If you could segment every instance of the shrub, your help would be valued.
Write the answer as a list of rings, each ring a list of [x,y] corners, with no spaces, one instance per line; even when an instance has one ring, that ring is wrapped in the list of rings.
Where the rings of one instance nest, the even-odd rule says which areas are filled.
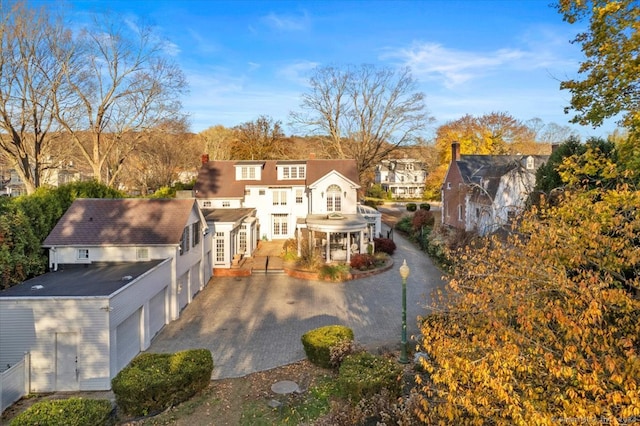
[[[339,368],[342,363],[344,358],[350,355],[357,354],[365,351],[365,348],[363,346],[352,340],[343,340],[330,347],[330,365],[335,368]]]
[[[366,352],[346,356],[339,369],[339,374],[338,379],[339,386],[344,393],[352,402],[356,402],[380,392],[384,389],[387,389],[393,397],[397,397],[401,394],[403,369],[394,360],[380,356],[373,355]]]
[[[414,203],[407,203],[406,206],[406,210],[411,212],[415,212],[417,209],[417,205]]]
[[[345,279],[349,271],[349,266],[345,264],[323,264],[319,270],[318,275],[320,279],[328,279],[332,281],[339,281]]]
[[[399,220],[395,225],[395,229],[400,231],[408,235],[410,235],[412,231],[413,227],[412,226],[412,218],[409,216],[404,216],[399,219]]]
[[[69,426],[86,426],[105,425],[111,423],[111,413],[113,409],[111,402],[105,399],[94,399],[68,398],[70,399],[50,400],[41,401],[34,404],[26,410],[13,418],[9,425],[12,426],[29,426],[33,425],[48,426],[68,425]]]
[[[393,240],[385,238],[374,238],[375,252],[382,252],[392,256],[396,248],[396,245]]]
[[[413,215],[412,222],[412,227],[414,232],[419,232],[424,226],[431,227],[435,224],[435,220],[434,216],[432,212],[427,210],[419,210]]]
[[[322,367],[327,368],[331,368],[331,347],[339,344],[344,341],[352,341],[354,338],[354,333],[350,328],[340,325],[330,325],[311,330],[304,334],[301,339],[306,355],[310,362]]]
[[[423,210],[430,211],[431,207],[432,206],[428,203],[421,203],[419,206],[420,210]]]
[[[350,266],[353,268],[359,270],[368,270],[372,269],[376,267],[376,260],[373,255],[367,254],[355,254],[351,257]]]
[[[117,404],[123,412],[133,415],[145,415],[161,411],[186,400],[208,386],[213,368],[213,362],[210,351],[205,349],[193,349],[170,354],[159,354],[143,353],[138,356],[112,379],[112,388],[115,395]]]

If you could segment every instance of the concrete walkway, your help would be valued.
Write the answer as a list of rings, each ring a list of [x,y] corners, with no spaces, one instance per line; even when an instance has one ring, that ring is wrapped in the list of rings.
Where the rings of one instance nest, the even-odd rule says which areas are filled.
[[[212,353],[215,366],[212,379],[239,377],[288,364],[306,358],[300,339],[306,331],[325,325],[342,324],[352,328],[358,342],[368,347],[383,345],[398,346],[401,334],[402,288],[398,269],[405,258],[412,271],[407,281],[407,324],[409,337],[418,332],[416,317],[426,314],[427,300],[432,290],[443,286],[442,273],[427,256],[396,232],[393,238],[398,248],[393,256],[395,264],[391,270],[372,277],[341,283],[332,283],[302,280],[283,275],[257,274],[247,277],[214,277],[207,286],[182,313],[180,318],[165,327],[152,343],[149,352],[173,352],[189,348],[208,348]]]

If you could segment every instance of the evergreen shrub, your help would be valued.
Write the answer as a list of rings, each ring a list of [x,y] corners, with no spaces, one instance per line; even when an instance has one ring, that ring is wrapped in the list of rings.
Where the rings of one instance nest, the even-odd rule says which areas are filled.
[[[301,338],[305,353],[310,362],[324,368],[331,368],[331,347],[335,346],[344,341],[351,341],[355,338],[352,329],[341,325],[330,325],[311,330],[304,334]]]
[[[208,386],[214,366],[210,350],[204,349],[193,349],[170,354],[161,354],[143,353],[134,358],[128,366],[117,374],[112,380],[112,387],[118,407],[125,413],[139,416],[158,412],[187,400]]]
[[[68,398],[70,399],[47,400],[41,401],[34,404],[26,410],[12,419],[8,426],[30,426],[34,425],[43,426],[57,426],[61,425],[74,426],[85,426],[108,425],[113,424],[111,413],[113,409],[111,402],[106,399],[94,399]]]
[[[400,396],[402,388],[402,380],[403,370],[401,366],[394,360],[380,356],[373,355],[367,352],[363,352],[346,356],[341,363],[339,370],[338,383],[340,388],[346,397],[353,402],[357,402],[364,398],[370,397],[386,389],[395,397]]]

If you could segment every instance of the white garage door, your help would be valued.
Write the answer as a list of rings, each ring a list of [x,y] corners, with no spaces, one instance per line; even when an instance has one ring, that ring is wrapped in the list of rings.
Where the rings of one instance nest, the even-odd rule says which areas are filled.
[[[178,283],[178,296],[180,311],[186,306],[188,302],[189,292],[189,276],[188,272],[179,278]]]
[[[149,303],[149,318],[150,336],[153,338],[162,328],[165,324],[166,320],[166,311],[165,307],[166,293],[166,286],[152,298]]]
[[[191,298],[192,300],[195,295],[200,289],[200,276],[199,272],[200,268],[200,262],[199,262],[191,268],[190,279],[191,277],[191,283],[190,288],[191,294]]]
[[[117,367],[119,371],[127,365],[139,352],[141,347],[140,342],[140,316],[141,310],[139,309],[117,326],[116,335],[117,359]]]

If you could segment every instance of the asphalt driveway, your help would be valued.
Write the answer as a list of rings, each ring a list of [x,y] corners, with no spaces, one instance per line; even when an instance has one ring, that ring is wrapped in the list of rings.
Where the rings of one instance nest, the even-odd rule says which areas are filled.
[[[190,348],[208,348],[212,353],[215,366],[212,379],[239,377],[291,363],[306,358],[299,338],[307,331],[325,325],[342,324],[352,328],[358,342],[368,347],[383,345],[399,345],[401,333],[402,287],[398,269],[405,258],[411,270],[407,283],[407,325],[409,337],[418,332],[416,318],[425,314],[429,296],[433,290],[444,285],[441,272],[430,259],[397,233],[393,236],[397,249],[393,257],[395,263],[392,269],[376,276],[342,283],[331,283],[301,280],[284,275],[255,274],[249,277],[215,277],[209,283],[184,310],[179,319],[167,325],[153,341],[148,352],[173,352]]]

